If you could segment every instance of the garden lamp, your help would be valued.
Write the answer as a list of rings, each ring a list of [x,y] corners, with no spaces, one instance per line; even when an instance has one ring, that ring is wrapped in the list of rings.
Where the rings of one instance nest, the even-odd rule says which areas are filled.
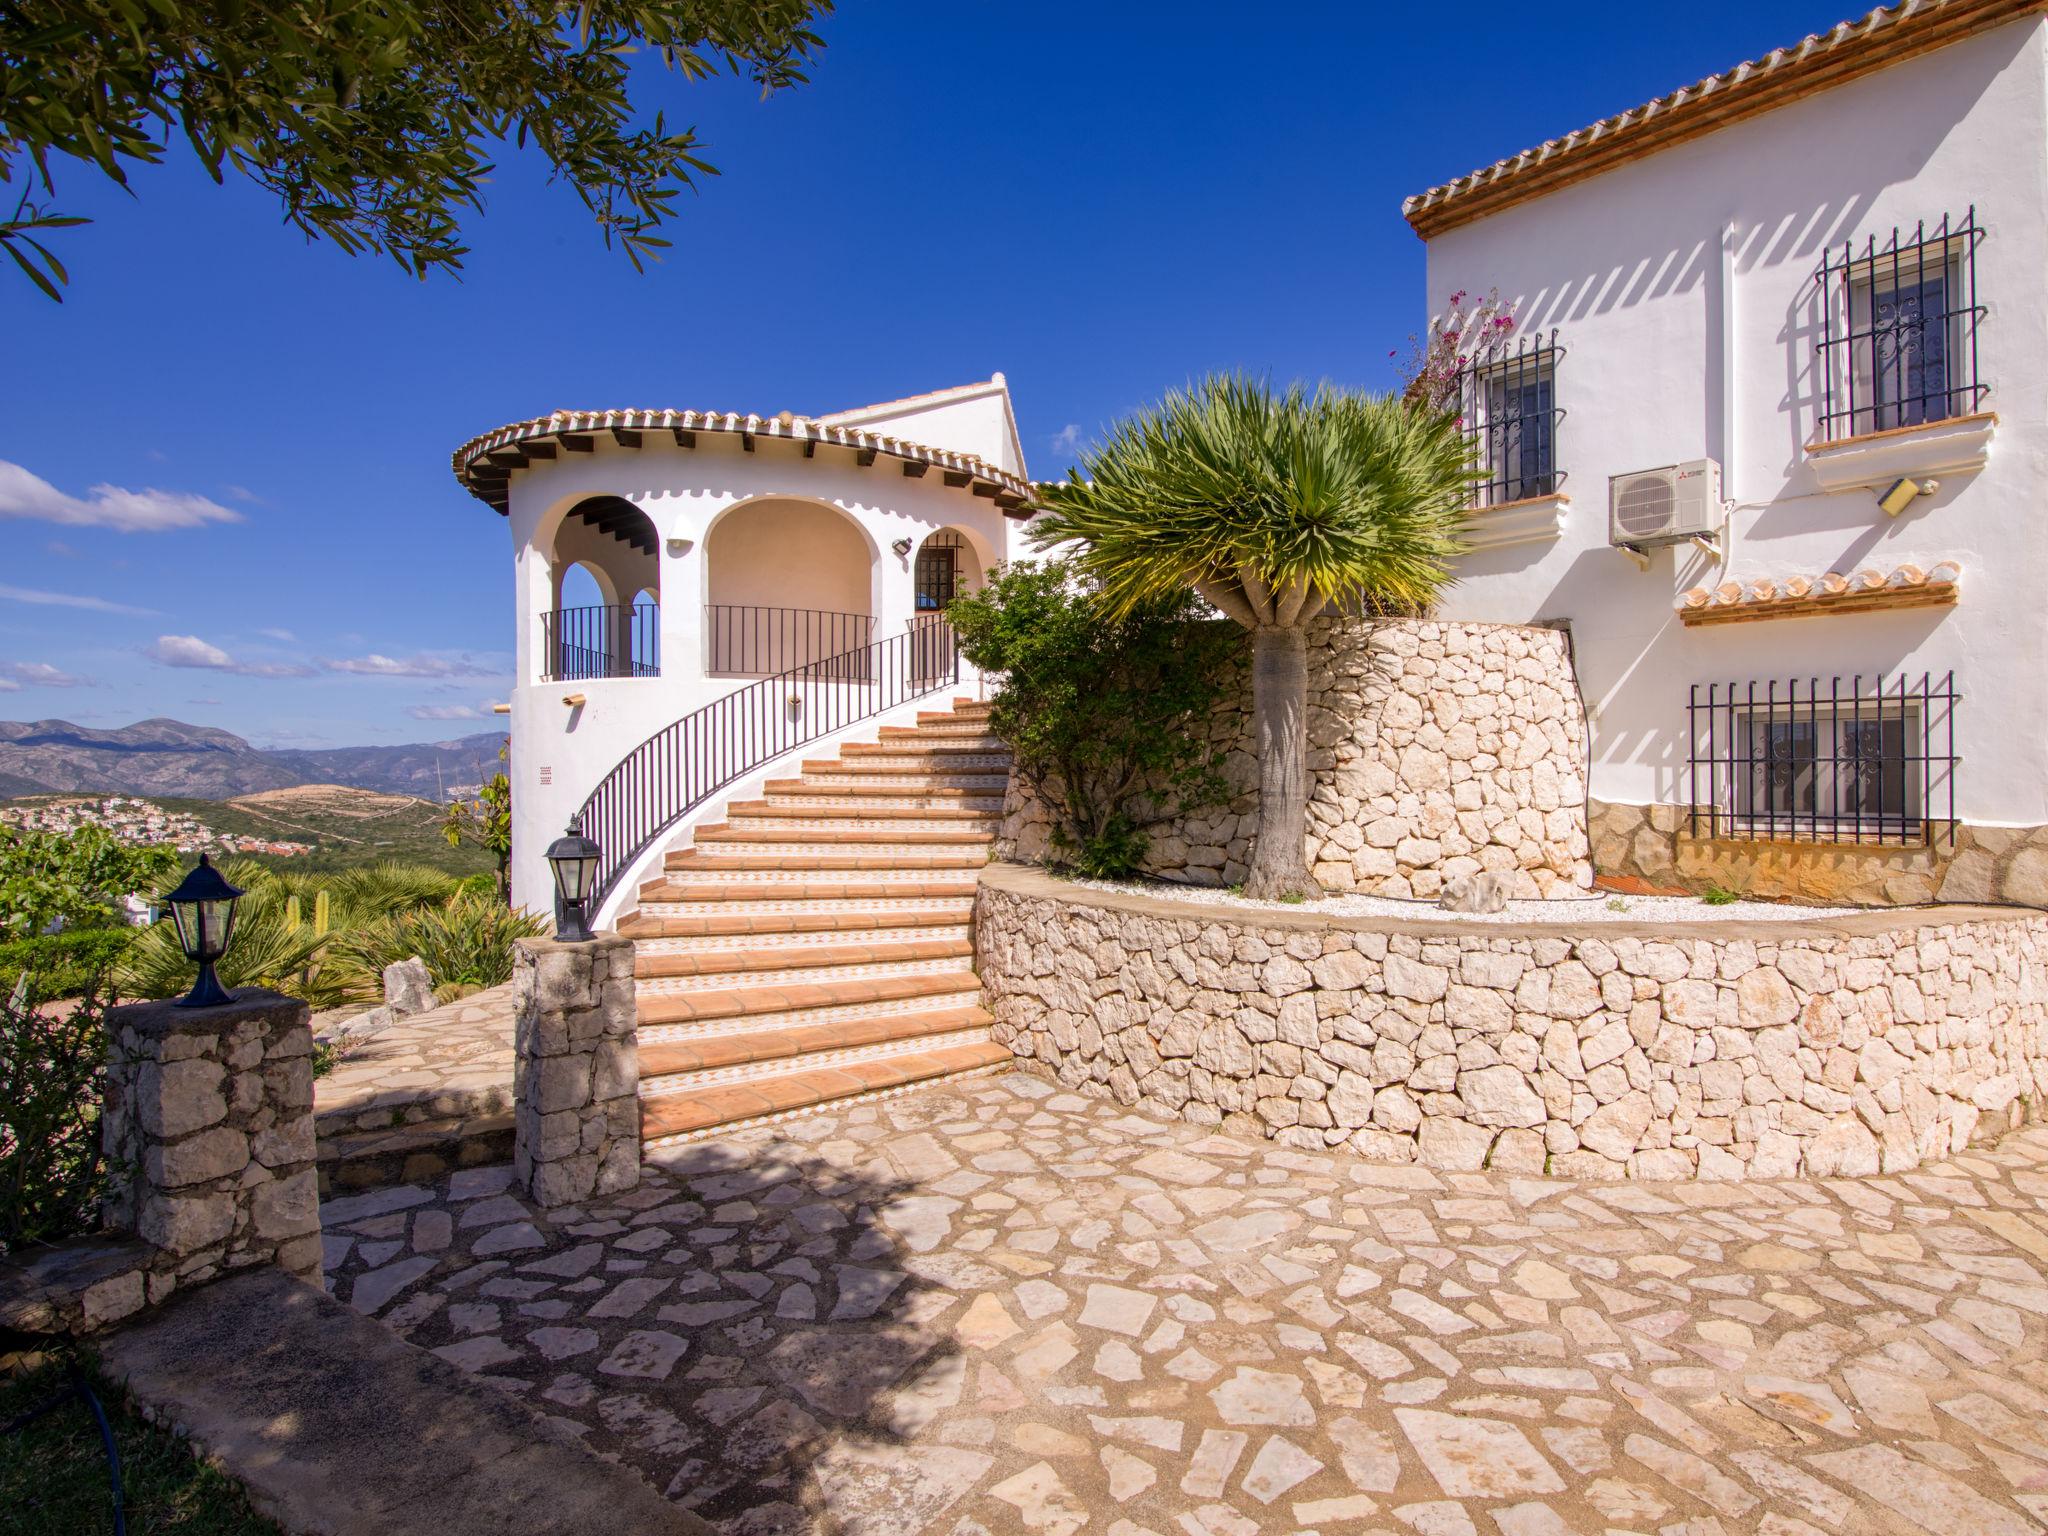
[[[593,889],[600,856],[599,846],[581,833],[579,819],[571,819],[564,835],[549,847],[545,856],[550,864],[556,890],[556,938],[564,942],[589,942],[593,937],[585,918],[585,908]]]
[[[226,954],[234,934],[238,899],[243,893],[211,866],[209,857],[202,852],[197,864],[163,900],[169,906],[183,954],[199,967],[194,987],[176,1005],[183,1007],[213,1007],[233,1001],[216,976],[214,964]]]

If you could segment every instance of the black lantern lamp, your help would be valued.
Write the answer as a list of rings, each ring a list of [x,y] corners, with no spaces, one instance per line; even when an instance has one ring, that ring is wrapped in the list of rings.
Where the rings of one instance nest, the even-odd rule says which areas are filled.
[[[198,863],[163,900],[169,906],[182,950],[199,968],[194,987],[176,1005],[183,1007],[213,1007],[233,1001],[216,976],[214,964],[226,954],[233,937],[238,899],[244,892],[226,881],[203,852]]]
[[[586,919],[585,909],[594,887],[600,856],[600,847],[580,832],[580,819],[572,819],[564,835],[550,846],[545,856],[550,864],[556,890],[556,939],[565,942],[586,942],[594,938]]]

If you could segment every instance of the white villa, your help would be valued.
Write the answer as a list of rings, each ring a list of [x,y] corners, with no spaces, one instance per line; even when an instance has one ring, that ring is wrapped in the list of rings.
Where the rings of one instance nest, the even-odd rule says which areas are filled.
[[[1407,199],[1405,216],[1426,244],[1430,312],[1492,292],[1516,321],[1511,340],[1467,364],[1464,399],[1488,476],[1446,617],[1568,624],[1590,724],[1594,859],[1603,876],[1887,901],[2048,895],[2048,858],[2017,845],[2048,820],[2048,776],[2042,769],[2048,628],[2040,619],[2048,540],[2037,535],[2048,422],[2048,17],[2021,0],[1937,0],[1885,9]]]

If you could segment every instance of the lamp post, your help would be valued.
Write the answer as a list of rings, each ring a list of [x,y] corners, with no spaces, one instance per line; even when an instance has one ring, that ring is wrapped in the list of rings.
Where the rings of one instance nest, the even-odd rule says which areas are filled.
[[[164,900],[170,908],[182,952],[199,967],[195,985],[176,1005],[182,1007],[214,1007],[233,1001],[217,978],[214,964],[225,955],[233,938],[238,900],[243,891],[226,881],[211,865],[209,857],[202,852],[198,863]]]
[[[580,831],[580,819],[572,818],[564,835],[550,846],[545,856],[550,864],[556,891],[556,939],[565,942],[588,942],[594,937],[587,923],[585,908],[593,888],[600,855],[600,848]]]

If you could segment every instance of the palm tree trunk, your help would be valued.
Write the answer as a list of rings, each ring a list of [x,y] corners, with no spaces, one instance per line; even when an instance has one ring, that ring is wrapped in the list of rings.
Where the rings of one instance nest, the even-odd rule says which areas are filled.
[[[1245,886],[1246,895],[1260,899],[1317,894],[1305,861],[1308,786],[1306,756],[1306,628],[1261,625],[1253,630],[1253,707],[1255,748],[1259,769],[1258,833]]]

